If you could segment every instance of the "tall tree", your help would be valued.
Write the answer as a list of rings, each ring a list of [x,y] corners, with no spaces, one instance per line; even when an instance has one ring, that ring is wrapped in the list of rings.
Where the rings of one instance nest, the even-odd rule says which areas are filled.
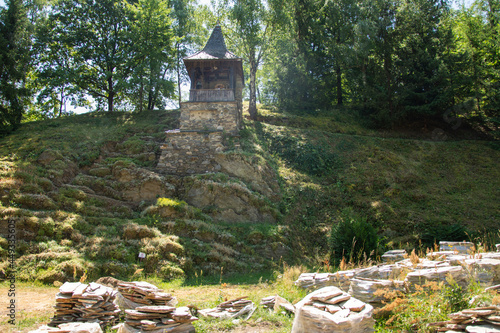
[[[173,35],[171,27],[172,21],[170,14],[171,11],[168,0],[140,0],[130,7],[133,19],[131,26],[131,37],[133,41],[133,51],[134,49],[132,81],[133,86],[138,86],[138,98],[139,110],[143,111],[144,91],[147,95],[147,109],[152,110],[163,97],[170,97],[173,91],[173,87],[170,81],[165,78],[167,70],[171,68],[174,63],[172,46],[173,42]]]
[[[182,99],[181,85],[188,77],[185,73],[182,58],[186,56],[192,42],[192,33],[195,28],[194,23],[194,8],[190,0],[170,0],[170,5],[172,9],[173,26],[173,30],[175,38],[174,53],[175,51],[175,68],[177,80],[177,86],[178,102],[180,106]]]
[[[400,117],[405,119],[433,117],[443,112],[449,106],[448,96],[444,92],[445,82],[442,56],[448,42],[447,35],[441,23],[444,15],[448,8],[446,1],[436,0],[403,0],[400,4],[396,16],[396,31],[399,45],[396,51],[397,57],[396,65],[398,69],[398,77],[399,95],[399,109]]]
[[[355,38],[354,33],[357,22],[360,18],[358,4],[355,0],[340,0],[338,1],[329,1],[321,9],[324,19],[324,33],[326,52],[326,60],[331,59],[330,63],[330,67],[334,70],[336,79],[335,85],[336,87],[336,99],[338,105],[342,105],[344,101],[343,77],[345,77],[346,72],[350,59],[354,57],[353,46]]]
[[[113,0],[61,0],[53,9],[51,20],[57,20],[61,23],[64,32],[61,36],[64,45],[72,50],[71,66],[68,72],[70,82],[95,98],[106,102],[108,111],[113,111],[115,102],[123,92],[126,85],[126,81],[131,69],[130,57],[132,41],[130,37],[129,16],[125,1]]]
[[[25,5],[22,0],[10,0],[6,2],[7,7],[0,12],[0,135],[4,134],[16,129],[21,122],[24,111],[24,104],[29,92],[26,87],[26,76],[29,68],[30,58],[31,33]]]
[[[248,64],[250,73],[249,102],[249,113],[251,119],[256,119],[257,113],[256,100],[256,83],[257,71],[264,58],[269,41],[269,34],[271,27],[270,13],[267,6],[259,0],[233,0],[233,6],[231,12],[231,17],[235,23],[235,28],[239,42],[239,50]]]
[[[457,95],[458,104],[464,104],[463,112],[477,119],[495,123],[496,128],[500,126],[500,52],[500,10],[500,0],[476,0],[471,7],[462,9],[457,15],[453,24],[456,40],[454,52],[464,60],[465,65],[457,69],[459,81],[455,83],[456,89],[461,93]]]
[[[38,91],[37,102],[37,111],[44,117],[52,118],[61,116],[65,113],[67,104],[69,101],[74,106],[82,106],[87,104],[82,91],[74,84],[71,76],[73,59],[73,48],[65,42],[66,33],[65,28],[59,20],[52,20],[47,18],[38,21],[35,37],[34,50],[35,48],[36,74],[35,87]]]

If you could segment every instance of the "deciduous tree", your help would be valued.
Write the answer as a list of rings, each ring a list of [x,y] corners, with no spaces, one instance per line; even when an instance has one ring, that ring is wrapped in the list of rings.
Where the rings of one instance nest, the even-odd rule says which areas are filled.
[[[26,78],[30,63],[31,33],[30,25],[27,16],[26,7],[22,0],[7,0],[5,9],[1,9],[0,16],[0,135],[4,134],[16,129],[20,124],[25,110],[24,105],[29,93],[26,87]]]
[[[61,34],[62,44],[66,47],[72,49],[70,67],[68,71],[68,78],[70,82],[86,93],[98,99],[106,102],[108,111],[114,111],[115,100],[123,95],[126,82],[131,70],[131,64],[129,60],[131,56],[132,40],[130,34],[129,15],[125,1],[115,0],[61,0],[53,9],[51,19],[59,21],[63,30]]]

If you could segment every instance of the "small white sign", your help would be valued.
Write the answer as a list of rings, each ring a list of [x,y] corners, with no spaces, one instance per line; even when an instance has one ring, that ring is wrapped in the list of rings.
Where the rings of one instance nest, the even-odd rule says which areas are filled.
[[[146,257],[146,254],[142,252],[140,252],[139,251],[138,258],[143,259]]]

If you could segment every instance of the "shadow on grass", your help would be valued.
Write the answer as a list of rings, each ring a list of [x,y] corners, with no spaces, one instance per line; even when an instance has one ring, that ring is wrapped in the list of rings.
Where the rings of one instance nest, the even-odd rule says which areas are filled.
[[[214,275],[204,276],[197,272],[197,275],[188,277],[182,282],[181,286],[188,287],[194,287],[204,285],[218,285],[226,283],[226,284],[241,285],[254,285],[263,282],[272,282],[274,279],[274,272],[271,270],[267,270],[265,271],[252,272],[244,273],[232,273],[227,275]]]

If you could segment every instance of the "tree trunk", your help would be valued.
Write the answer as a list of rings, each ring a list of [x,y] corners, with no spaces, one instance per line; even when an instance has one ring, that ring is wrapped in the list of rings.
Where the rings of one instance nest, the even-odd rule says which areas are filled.
[[[142,112],[143,110],[143,103],[144,85],[143,80],[141,80],[139,92],[139,112]]]
[[[339,65],[338,64],[336,68],[337,84],[337,105],[342,105],[343,103],[342,84],[342,74],[341,69]]]
[[[110,93],[108,96],[107,100],[108,104],[108,112],[113,112],[114,110],[114,93]]]
[[[181,61],[180,54],[180,43],[177,43],[176,47],[177,51],[177,60],[176,64],[177,68],[177,78],[178,92],[178,96],[179,108],[182,100],[181,93],[181,70],[180,59]]]
[[[153,103],[154,98],[153,89],[150,89],[148,93],[148,110],[153,110],[154,106],[154,101]]]
[[[366,90],[367,84],[366,65],[365,61],[363,60],[361,69],[362,71],[362,75],[363,93],[363,105],[366,106],[367,98],[367,94]]]
[[[64,103],[65,96],[64,95],[64,88],[62,88],[60,94],[60,104],[58,117],[59,119],[62,115]]]
[[[154,88],[153,70],[151,70],[149,81],[148,98],[148,110],[153,110],[154,106]]]
[[[113,112],[114,110],[114,95],[115,97],[114,86],[113,77],[111,76],[107,79],[108,83],[108,95],[107,99],[108,105],[108,112]]]
[[[256,120],[257,115],[256,100],[256,77],[257,65],[255,59],[251,59],[250,64],[250,94],[249,109],[250,119],[255,120]]]
[[[391,120],[395,119],[394,118],[393,98],[392,85],[392,78],[391,65],[392,67],[391,55],[385,54],[384,59],[384,70],[386,78],[386,96]]]

